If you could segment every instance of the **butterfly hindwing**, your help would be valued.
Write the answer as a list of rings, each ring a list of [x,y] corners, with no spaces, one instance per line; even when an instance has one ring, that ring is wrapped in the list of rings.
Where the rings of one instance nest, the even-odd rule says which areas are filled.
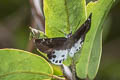
[[[62,47],[64,47],[64,44],[67,40],[67,38],[48,38],[46,39],[36,39],[35,42],[38,49],[42,52],[46,53],[49,59],[52,63],[57,65],[61,65],[63,61],[67,58],[68,50]]]
[[[70,57],[73,57],[75,53],[79,51],[81,48],[83,43],[82,39],[79,39],[71,48],[69,53]]]
[[[53,56],[49,59],[53,64],[60,65],[61,65],[63,61],[67,58],[68,53],[68,49],[64,50],[54,50],[54,54],[50,54]]]

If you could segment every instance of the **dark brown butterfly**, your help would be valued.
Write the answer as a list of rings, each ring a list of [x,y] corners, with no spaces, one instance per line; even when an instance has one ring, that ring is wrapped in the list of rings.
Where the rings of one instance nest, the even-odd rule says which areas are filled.
[[[35,43],[37,48],[42,52],[47,54],[48,57],[51,62],[52,63],[57,65],[61,65],[63,61],[67,58],[67,57],[69,53],[69,56],[73,57],[76,52],[80,50],[84,41],[86,33],[89,31],[91,24],[91,18],[92,14],[90,14],[90,15],[86,21],[82,25],[73,35],[71,35],[68,37],[67,38],[63,37],[49,38],[39,39],[35,39]]]

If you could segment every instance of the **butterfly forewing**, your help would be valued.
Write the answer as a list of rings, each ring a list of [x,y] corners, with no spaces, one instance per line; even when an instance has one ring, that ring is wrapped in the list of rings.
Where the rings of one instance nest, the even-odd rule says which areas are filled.
[[[58,48],[64,45],[64,44],[67,40],[68,39],[62,37],[60,38],[54,38],[40,39],[35,39],[35,41],[37,48],[42,52],[46,52],[50,50],[48,49],[60,49]],[[63,49],[64,49],[64,48],[63,47]]]

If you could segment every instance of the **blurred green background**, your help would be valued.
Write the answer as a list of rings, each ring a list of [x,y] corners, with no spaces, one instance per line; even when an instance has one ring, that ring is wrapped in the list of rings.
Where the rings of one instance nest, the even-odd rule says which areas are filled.
[[[0,0],[0,49],[5,48],[14,48],[21,49],[29,51],[31,51],[30,49],[31,43],[29,40],[29,26],[30,26],[32,21],[31,14],[31,10],[30,5],[28,0]],[[115,3],[110,11],[110,12],[104,23],[103,28],[104,28],[103,35],[103,51],[101,61],[100,68],[97,75],[95,80],[120,80],[120,1],[118,0],[117,1],[116,3]]]

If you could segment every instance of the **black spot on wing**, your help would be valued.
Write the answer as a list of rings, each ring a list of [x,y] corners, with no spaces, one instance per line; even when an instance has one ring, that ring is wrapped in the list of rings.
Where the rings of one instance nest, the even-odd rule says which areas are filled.
[[[78,51],[78,49],[75,50]]]
[[[59,63],[62,63],[62,60],[60,60]]]
[[[54,58],[56,58],[56,55],[51,56]]]
[[[65,57],[65,55],[60,56],[63,57]]]
[[[55,61],[54,59],[53,62]]]
[[[56,60],[55,63],[58,63],[58,60]]]

